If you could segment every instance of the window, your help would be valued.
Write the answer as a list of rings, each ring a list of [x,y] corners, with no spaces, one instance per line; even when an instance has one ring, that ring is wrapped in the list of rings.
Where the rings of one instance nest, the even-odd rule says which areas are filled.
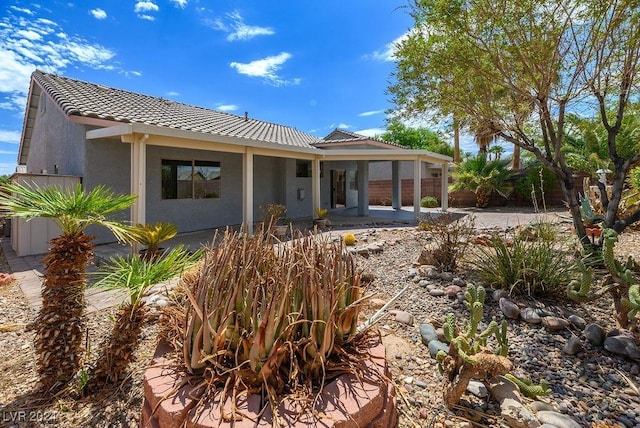
[[[302,160],[296,160],[296,177],[302,177],[304,178],[311,177],[311,163],[310,161]]]
[[[201,161],[162,160],[162,199],[194,199],[219,198],[221,193],[221,162]]]

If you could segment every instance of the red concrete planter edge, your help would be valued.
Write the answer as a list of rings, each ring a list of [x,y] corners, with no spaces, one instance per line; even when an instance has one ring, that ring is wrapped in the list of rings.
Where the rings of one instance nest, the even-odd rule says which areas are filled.
[[[367,369],[361,381],[351,376],[343,375],[326,385],[314,408],[315,415],[310,412],[304,414],[294,423],[296,403],[287,399],[279,406],[278,412],[281,418],[289,421],[286,426],[308,427],[312,426],[340,428],[381,428],[395,426],[397,419],[397,411],[395,399],[395,389],[391,383],[386,358],[386,351],[383,343],[377,343],[368,350],[371,357],[367,362]],[[260,397],[254,394],[238,399],[237,410],[245,416],[241,420],[232,422],[220,421],[220,401],[214,401],[198,408],[198,412],[193,409],[202,391],[197,391],[193,386],[187,385],[178,388],[182,382],[181,375],[171,368],[168,358],[170,347],[165,343],[159,343],[150,368],[146,370],[143,383],[144,389],[144,398],[140,426],[155,428],[175,428],[184,426],[198,428],[219,427],[272,427],[272,414],[269,406],[259,418],[260,406]],[[226,403],[224,410],[226,414],[230,413],[230,404]]]

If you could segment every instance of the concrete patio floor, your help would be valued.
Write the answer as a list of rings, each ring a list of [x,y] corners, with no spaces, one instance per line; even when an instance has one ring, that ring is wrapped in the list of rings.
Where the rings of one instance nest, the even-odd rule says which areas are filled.
[[[323,233],[330,234],[334,233],[341,234],[348,230],[356,233],[361,230],[382,227],[397,227],[401,228],[414,227],[417,223],[412,207],[404,207],[400,210],[382,206],[371,206],[367,217],[358,216],[356,208],[330,210],[328,217],[331,225]],[[513,227],[519,224],[531,223],[543,219],[554,222],[565,221],[559,214],[564,214],[566,210],[552,210],[545,214],[535,213],[532,209],[506,207],[490,209],[453,208],[448,211],[457,218],[472,214],[475,218],[476,227],[480,229]],[[0,244],[14,276],[32,308],[39,309],[41,305],[41,288],[44,269],[42,263],[43,255],[17,257],[10,244],[10,238],[1,237]],[[99,311],[119,304],[126,298],[126,294],[120,291],[107,291],[95,288],[89,288],[86,293],[88,312]],[[168,249],[181,245],[193,251],[210,244],[215,234],[215,228],[201,231],[182,233],[162,245]],[[94,250],[95,254],[94,265],[98,265],[116,255],[127,256],[131,254],[131,246],[115,243],[97,245]],[[312,223],[310,219],[293,221],[293,229],[312,230]],[[443,213],[438,209],[421,209],[422,215],[438,216]]]

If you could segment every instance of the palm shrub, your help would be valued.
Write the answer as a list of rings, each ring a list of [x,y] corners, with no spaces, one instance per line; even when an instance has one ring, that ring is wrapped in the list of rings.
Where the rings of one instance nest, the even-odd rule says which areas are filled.
[[[233,398],[244,389],[267,393],[275,413],[274,396],[293,391],[310,391],[337,375],[355,370],[363,361],[356,350],[363,335],[355,333],[361,299],[360,274],[341,240],[331,242],[319,236],[301,236],[285,245],[274,246],[274,237],[260,232],[252,236],[226,231],[219,245],[210,247],[205,251],[200,272],[183,277],[182,286],[188,298],[185,317],[179,317],[186,327],[181,332],[182,353],[187,372],[204,377],[213,394],[221,390],[223,404],[228,393]]]
[[[192,253],[179,246],[152,259],[136,256],[129,258],[120,256],[112,257],[106,265],[101,266],[101,270],[95,273],[99,279],[93,286],[113,290],[127,290],[130,300],[120,305],[115,315],[112,331],[109,339],[98,358],[95,371],[91,383],[94,386],[117,382],[125,373],[130,363],[134,361],[134,353],[138,346],[140,333],[146,319],[148,308],[143,298],[153,285],[171,278],[177,277],[196,263],[201,256],[201,252]]]
[[[455,165],[452,175],[454,181],[449,187],[449,192],[461,191],[465,190],[472,191],[476,196],[476,206],[482,208],[489,206],[491,196],[495,192],[506,198],[512,193],[513,188],[509,180],[513,172],[508,168],[511,162],[510,158],[489,160],[486,154],[478,154],[477,156],[468,158],[463,162]]]
[[[36,363],[42,388],[46,390],[58,389],[72,379],[80,367],[83,352],[86,269],[93,257],[92,236],[87,236],[84,232],[89,225],[102,225],[112,231],[117,239],[123,241],[129,238],[130,227],[107,217],[112,214],[130,207],[135,200],[135,195],[115,195],[105,187],[99,186],[87,192],[79,184],[74,188],[64,189],[58,186],[42,187],[35,185],[8,184],[4,186],[8,193],[0,195],[0,204],[12,216],[28,219],[42,217],[51,219],[61,230],[61,236],[50,240],[50,249],[44,259],[44,271],[42,295],[42,307],[32,325],[36,332],[35,347],[38,358]]]
[[[478,247],[475,257],[471,262],[472,266],[477,269],[479,277],[483,282],[497,288],[506,289],[515,294],[534,296],[542,296],[550,294],[557,296],[564,296],[564,290],[575,274],[575,270],[570,260],[571,255],[569,246],[564,242],[550,234],[534,240],[530,240],[515,235],[512,241],[495,234],[492,238],[488,247]]]
[[[143,257],[149,260],[151,260],[160,256],[161,252],[160,244],[176,236],[178,230],[174,224],[167,222],[158,222],[155,224],[137,224],[132,230],[132,240],[146,247],[143,251]]]

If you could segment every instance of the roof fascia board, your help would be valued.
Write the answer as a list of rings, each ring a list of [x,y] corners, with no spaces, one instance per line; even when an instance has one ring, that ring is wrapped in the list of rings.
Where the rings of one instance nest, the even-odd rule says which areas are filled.
[[[245,152],[245,147],[249,146],[254,148],[254,153],[262,155],[306,159],[313,159],[321,149],[290,146],[270,143],[249,139],[216,134],[195,132],[136,123],[127,124],[87,131],[86,138],[91,139],[121,137],[121,141],[129,143],[133,142],[133,134],[148,134],[149,138],[146,143],[152,145],[160,145],[168,147],[189,148],[197,148],[203,150],[212,150],[211,143],[218,143],[221,151],[240,153]]]
[[[106,127],[119,126],[123,124],[123,122],[119,122],[110,120],[91,117],[75,115],[70,115],[68,119],[72,122],[86,125]]]
[[[382,150],[378,149],[350,150],[341,149],[339,150],[327,150],[318,156],[324,160],[414,160],[418,159],[423,161],[442,164],[446,164],[452,161],[452,158],[448,156],[430,152],[425,150],[395,149]]]
[[[171,147],[197,147],[203,150],[212,150],[212,145],[206,144],[185,143],[189,141],[199,141],[211,143],[219,143],[221,150],[226,144],[228,151],[239,153],[244,152],[247,146],[255,148],[254,153],[260,155],[304,159],[337,160],[414,160],[418,159],[427,162],[445,164],[452,161],[451,157],[434,153],[424,150],[396,149],[369,149],[353,150],[345,149],[325,150],[321,149],[279,145],[243,138],[181,130],[136,123],[131,123],[88,131],[85,138],[90,139],[120,137],[123,142],[132,142],[134,134],[150,134],[147,143],[153,145],[155,140],[159,145]],[[176,139],[182,140],[177,143]]]
[[[345,146],[360,145],[365,144],[383,148],[388,147],[393,147],[389,150],[400,149],[398,146],[381,142],[375,140],[367,139],[354,139],[350,141],[342,141],[338,140],[334,142],[330,140],[326,142],[321,142],[314,145],[314,146],[319,148],[328,147]]]

